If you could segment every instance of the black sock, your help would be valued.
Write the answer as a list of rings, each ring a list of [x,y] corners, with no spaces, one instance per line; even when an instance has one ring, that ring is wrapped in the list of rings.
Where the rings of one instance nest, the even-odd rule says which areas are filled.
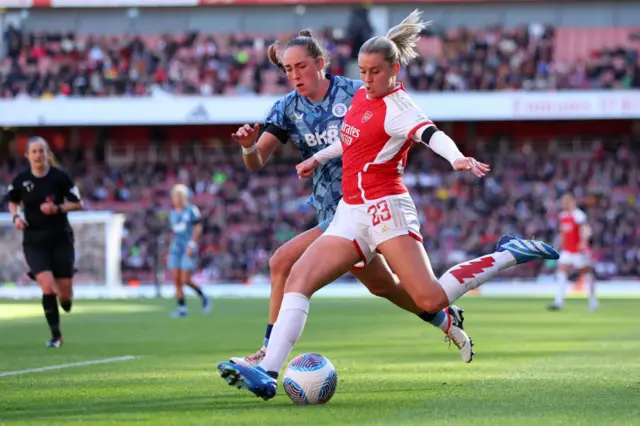
[[[53,338],[60,338],[61,334],[59,324],[59,313],[57,299],[55,294],[44,294],[42,298],[42,304],[45,314],[46,319],[51,331]]]
[[[72,301],[71,299],[67,301],[60,301],[60,305],[65,312],[70,312],[72,305]]]
[[[430,313],[426,311],[425,311],[420,314],[416,315],[424,321],[427,322],[431,322],[436,316],[439,312],[434,313]]]
[[[177,303],[179,307],[186,307],[185,299],[183,298],[179,298],[178,300],[177,298]]]

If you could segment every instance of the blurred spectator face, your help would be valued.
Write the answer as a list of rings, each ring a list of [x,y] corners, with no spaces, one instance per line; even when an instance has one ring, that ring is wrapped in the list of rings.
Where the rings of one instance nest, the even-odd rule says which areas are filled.
[[[291,46],[284,52],[283,63],[288,80],[295,89],[301,95],[314,100],[323,97],[318,95],[320,82],[323,77],[323,71],[325,62],[322,57],[315,59],[310,55],[305,47],[299,46]]]
[[[361,78],[365,85],[367,97],[371,99],[379,98],[386,95],[394,88],[398,72],[400,67],[398,63],[390,64],[384,57],[382,53],[361,53],[358,58]]]

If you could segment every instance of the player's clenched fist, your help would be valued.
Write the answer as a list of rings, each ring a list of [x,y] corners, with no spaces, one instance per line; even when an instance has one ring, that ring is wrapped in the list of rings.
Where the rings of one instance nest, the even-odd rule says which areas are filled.
[[[310,177],[313,175],[313,171],[318,167],[320,163],[313,157],[310,158],[298,164],[296,168],[297,173],[300,178]]]
[[[259,124],[256,123],[252,128],[249,124],[242,125],[236,132],[231,135],[234,140],[240,144],[243,148],[249,148],[254,145],[258,137],[259,133]]]

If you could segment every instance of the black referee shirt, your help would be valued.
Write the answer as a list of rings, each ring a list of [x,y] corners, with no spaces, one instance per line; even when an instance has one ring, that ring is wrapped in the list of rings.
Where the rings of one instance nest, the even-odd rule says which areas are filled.
[[[71,202],[80,202],[81,198],[78,190],[71,178],[66,172],[59,168],[51,166],[46,176],[38,177],[34,176],[30,169],[22,172],[14,178],[7,194],[8,201],[16,203],[22,203],[25,219],[28,225],[24,232],[24,242],[38,242],[50,236],[62,233],[73,233],[66,213],[47,215],[41,212],[40,205],[46,202],[50,202],[61,205],[67,200]]]

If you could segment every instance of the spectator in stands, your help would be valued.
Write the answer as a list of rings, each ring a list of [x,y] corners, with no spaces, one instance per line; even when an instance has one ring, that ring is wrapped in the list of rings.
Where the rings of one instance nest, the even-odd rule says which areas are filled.
[[[195,32],[179,35],[110,37],[52,33],[26,34],[10,26],[4,37],[6,56],[0,59],[0,98],[25,97],[40,97],[45,99],[70,96],[149,96],[162,92],[184,95],[214,95],[284,94],[290,90],[284,77],[266,61],[265,47],[272,42],[271,38],[247,35],[206,35]],[[420,51],[422,55],[404,71],[406,83],[415,90],[425,91],[601,89],[640,88],[640,68],[637,50],[628,50],[615,47],[593,52],[590,58],[584,58],[570,64],[554,59],[555,28],[536,24],[506,30],[499,25],[476,29],[458,28],[440,32],[435,28],[424,34]],[[353,12],[348,30],[328,28],[324,31],[324,44],[333,56],[331,72],[337,74],[345,73],[361,40],[368,38],[371,31],[366,9],[358,8]],[[434,41],[432,48],[424,47]]]

